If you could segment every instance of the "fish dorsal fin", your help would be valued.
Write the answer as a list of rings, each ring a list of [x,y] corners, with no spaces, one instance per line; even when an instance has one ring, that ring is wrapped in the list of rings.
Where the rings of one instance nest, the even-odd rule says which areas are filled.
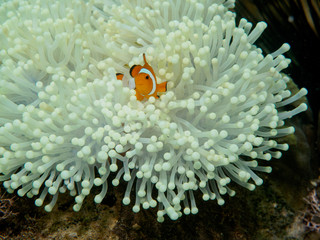
[[[156,76],[153,69],[148,63],[146,59],[145,53],[144,52],[143,57],[145,63],[143,67],[144,68],[148,69],[152,74],[154,77],[156,82]]]
[[[130,74],[132,77],[136,77],[141,69],[142,69],[142,66],[140,65],[133,65],[130,69]]]
[[[146,58],[145,53],[143,53],[143,57],[145,65],[144,64],[144,68],[146,66],[150,66],[147,61]]]

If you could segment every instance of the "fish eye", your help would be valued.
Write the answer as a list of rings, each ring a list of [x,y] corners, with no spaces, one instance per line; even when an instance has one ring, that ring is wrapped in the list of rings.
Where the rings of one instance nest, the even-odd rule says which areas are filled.
[[[147,74],[146,79],[149,79],[149,76]]]

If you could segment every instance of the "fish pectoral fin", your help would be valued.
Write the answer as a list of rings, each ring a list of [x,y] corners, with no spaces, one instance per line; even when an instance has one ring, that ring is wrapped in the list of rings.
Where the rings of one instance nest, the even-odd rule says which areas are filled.
[[[130,69],[130,75],[133,77],[137,76],[139,72],[142,68],[142,66],[140,65],[133,65]]]
[[[144,95],[143,97],[136,89],[136,96],[137,100],[142,101],[144,99]]]
[[[116,76],[117,80],[122,80],[124,76],[124,74],[120,73],[116,73]]]
[[[160,92],[166,92],[167,90],[167,82],[162,82],[164,83],[157,84],[157,91]]]

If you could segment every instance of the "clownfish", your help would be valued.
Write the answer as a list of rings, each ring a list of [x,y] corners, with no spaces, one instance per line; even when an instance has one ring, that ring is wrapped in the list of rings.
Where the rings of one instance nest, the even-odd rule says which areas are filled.
[[[143,54],[143,58],[145,63],[143,66],[139,65],[133,65],[130,69],[130,74],[132,78],[132,79],[129,80],[129,88],[131,89],[135,89],[136,93],[136,96],[137,100],[142,100],[145,98],[149,99],[147,98],[153,97],[158,98],[160,97],[156,94],[159,92],[166,92],[167,88],[167,82],[164,82],[160,84],[157,84],[157,82],[155,74],[152,67],[147,63],[146,59],[145,54]],[[122,80],[125,74],[119,73],[116,74],[118,80]]]

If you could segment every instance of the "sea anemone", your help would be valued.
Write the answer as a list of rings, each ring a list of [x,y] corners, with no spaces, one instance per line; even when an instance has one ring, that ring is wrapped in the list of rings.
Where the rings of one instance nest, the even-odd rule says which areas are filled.
[[[76,202],[73,209],[78,212],[93,186],[101,186],[101,192],[95,196],[94,201],[99,204],[106,195],[109,183],[115,186],[126,182],[127,186],[123,200],[124,205],[130,204],[132,191],[135,196],[133,211],[138,212],[141,206],[145,209],[158,206],[158,221],[163,221],[166,213],[173,221],[183,214],[198,213],[193,192],[199,189],[203,194],[203,200],[216,199],[219,205],[225,204],[222,195],[228,193],[231,197],[236,193],[227,185],[232,181],[250,190],[264,181],[255,172],[270,172],[272,167],[257,164],[281,156],[280,150],[287,150],[289,145],[277,143],[276,138],[293,133],[295,128],[286,126],[284,120],[306,110],[307,106],[303,103],[288,110],[288,105],[306,94],[306,88],[292,96],[286,85],[290,78],[279,72],[291,62],[281,54],[289,50],[289,45],[285,44],[271,54],[263,56],[262,51],[253,44],[267,26],[263,21],[252,29],[252,24],[243,19],[236,26],[234,13],[227,10],[235,5],[233,0],[141,1],[83,1],[79,0],[67,1],[12,1],[4,2],[0,7],[1,78],[0,83],[0,179],[9,193],[16,190],[19,196],[37,197],[35,204],[41,207],[47,195],[52,195],[52,201],[45,205],[45,211],[51,211],[57,200],[59,192],[63,193],[69,190]],[[159,82],[168,81],[168,91],[158,99],[152,97],[142,102],[136,100],[135,93],[115,78],[118,71],[129,75],[130,65],[141,64],[143,52],[155,71]]]

